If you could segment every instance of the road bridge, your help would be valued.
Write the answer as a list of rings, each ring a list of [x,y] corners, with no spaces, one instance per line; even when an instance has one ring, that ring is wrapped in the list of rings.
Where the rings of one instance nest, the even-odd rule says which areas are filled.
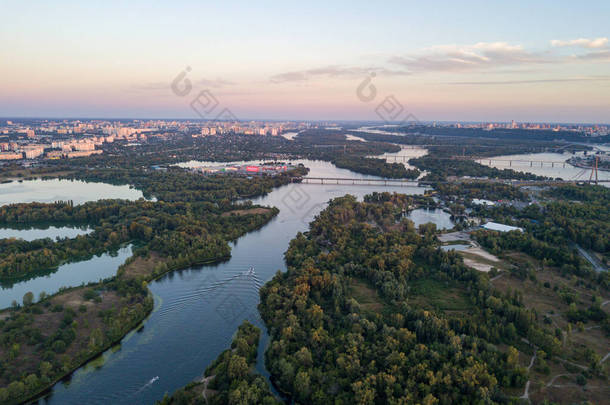
[[[310,177],[301,177],[293,178],[293,182],[305,184],[340,185],[350,186],[351,185],[377,185],[386,186],[423,187],[436,183],[437,182],[402,179],[364,178],[347,178],[325,177]],[[573,184],[584,183],[595,183],[595,180],[518,180],[496,179],[462,178],[458,178],[453,180],[440,182],[441,183],[464,183],[471,182],[500,183],[509,184],[517,186],[532,185],[538,185],[542,186],[547,185]],[[610,184],[610,180],[597,180],[597,183],[606,183]]]

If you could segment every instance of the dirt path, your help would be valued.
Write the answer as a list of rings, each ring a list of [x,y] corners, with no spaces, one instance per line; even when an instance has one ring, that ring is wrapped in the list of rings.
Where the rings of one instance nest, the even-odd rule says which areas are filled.
[[[537,355],[536,351],[535,350],[534,354],[531,359],[530,362],[529,366],[527,368],[528,372],[529,372],[533,365]]]
[[[202,392],[202,395],[207,405],[208,401],[207,394],[206,395],[208,385],[211,380],[216,376],[214,375],[206,377],[205,377],[201,379],[201,381],[204,385]]]
[[[492,281],[494,281],[498,279],[504,275],[504,273],[500,273],[500,274],[490,279],[490,283]]]
[[[547,383],[546,387],[551,387],[558,378],[563,377],[568,377],[574,375],[572,374],[560,374],[555,376],[548,382],[550,383]]]
[[[519,398],[522,399],[527,400],[529,403],[529,393],[530,381],[529,379],[526,383],[524,394]]]
[[[534,353],[527,368],[528,372],[528,374],[533,365],[537,356],[537,348],[529,342],[529,340],[522,338],[523,342],[524,341],[533,347],[534,351]],[[524,393],[520,398],[521,399],[527,400],[529,403],[529,389],[531,384],[531,380],[527,379],[529,380],[526,383]]]
[[[557,358],[557,360],[561,362],[566,363],[579,368],[583,370],[588,370],[588,368],[584,366],[569,361],[561,358]]]

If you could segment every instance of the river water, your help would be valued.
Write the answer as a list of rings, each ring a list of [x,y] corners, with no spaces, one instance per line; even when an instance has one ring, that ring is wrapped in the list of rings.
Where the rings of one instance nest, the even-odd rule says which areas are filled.
[[[118,267],[125,262],[126,259],[132,255],[131,245],[119,249],[115,252],[105,253],[99,256],[95,256],[88,260],[63,264],[56,269],[51,271],[43,272],[39,275],[26,280],[13,282],[6,282],[0,283],[0,309],[5,308],[10,306],[13,300],[21,304],[24,295],[28,292],[32,292],[37,302],[40,293],[54,294],[62,287],[71,287],[78,286],[84,283],[96,282],[102,279],[113,277],[116,273]]]
[[[572,156],[583,156],[582,151],[574,154],[565,152],[567,153],[538,153],[526,154],[506,155],[489,158],[484,158],[478,161],[481,164],[502,169],[509,168],[521,172],[526,172],[553,178],[561,178],[564,180],[579,180],[588,181],[591,173],[591,169],[585,169],[566,164],[549,163],[552,162],[564,162]],[[598,180],[610,180],[610,172],[598,170]],[[603,150],[607,150],[607,147],[599,146]]]
[[[58,383],[47,397],[38,401],[43,404],[151,404],[203,374],[206,367],[224,350],[228,348],[234,332],[244,319],[248,319],[263,330],[257,370],[268,377],[263,361],[263,354],[268,337],[258,314],[259,288],[278,271],[286,271],[283,256],[291,239],[300,231],[307,230],[309,222],[325,207],[328,200],[349,193],[360,198],[374,191],[393,191],[409,194],[423,194],[425,187],[346,186],[302,184],[291,184],[274,190],[266,196],[252,200],[256,204],[279,207],[280,214],[259,230],[247,234],[232,244],[232,258],[220,264],[196,267],[170,273],[148,285],[155,297],[155,309],[139,330],[131,333],[117,346],[74,373],[69,381]],[[326,162],[300,161],[312,169],[310,176],[371,178],[338,168]]]
[[[0,206],[15,203],[42,202],[49,203],[57,201],[65,201],[72,200],[75,205],[90,201],[94,201],[101,198],[114,199],[123,199],[136,200],[144,196],[142,192],[125,185],[120,186],[102,183],[96,183],[73,180],[65,180],[55,179],[47,180],[35,179],[37,180],[14,181],[10,183],[6,183],[0,184]]]
[[[22,239],[26,241],[32,241],[38,239],[49,238],[53,239],[60,238],[73,238],[79,235],[86,235],[94,230],[86,226],[64,227],[46,226],[48,227],[32,228],[0,228],[0,239],[9,238],[13,238]]]

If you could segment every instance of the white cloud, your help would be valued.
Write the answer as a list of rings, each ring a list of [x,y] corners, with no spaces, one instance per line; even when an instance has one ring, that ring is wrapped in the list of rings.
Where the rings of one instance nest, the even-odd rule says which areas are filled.
[[[569,40],[552,40],[550,44],[554,47],[580,47],[596,49],[603,48],[607,46],[608,42],[608,38],[604,37],[599,37],[601,38],[591,39],[584,38]]]
[[[399,76],[406,75],[409,73],[401,70],[394,70],[378,67],[350,67],[331,65],[300,71],[295,71],[282,73],[272,76],[270,80],[275,83],[305,81],[318,76],[335,77],[360,77],[372,73],[388,76]]]
[[[442,45],[428,48],[416,55],[391,57],[390,62],[405,67],[412,71],[468,71],[514,65],[547,63],[552,61],[547,53],[525,51],[521,45],[513,45],[506,42],[480,42],[470,45],[461,46],[457,45]]]
[[[608,38],[598,38],[596,39],[579,39],[568,41],[553,40],[550,47],[538,50],[529,50],[518,44],[513,44],[506,42],[479,42],[467,45],[448,44],[424,48],[420,52],[394,56],[386,60],[387,67],[350,67],[334,65],[296,71],[285,72],[272,76],[270,80],[275,83],[292,82],[302,82],[318,77],[357,77],[372,73],[389,76],[404,76],[428,72],[466,73],[479,72],[483,73],[498,72],[504,72],[508,69],[512,69],[521,74],[527,73],[527,69],[533,67],[575,63],[579,62],[598,63],[604,63],[610,60],[610,48],[606,47]],[[591,49],[574,55],[563,55],[551,47],[562,47],[565,46],[575,46]],[[399,67],[394,69],[390,66]]]

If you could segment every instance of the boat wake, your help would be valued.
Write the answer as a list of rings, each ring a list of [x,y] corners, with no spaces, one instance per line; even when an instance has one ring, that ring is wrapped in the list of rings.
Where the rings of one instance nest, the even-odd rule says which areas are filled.
[[[147,388],[151,386],[158,380],[159,380],[159,376],[156,376],[151,379],[143,386],[134,393],[133,395],[135,395]]]

